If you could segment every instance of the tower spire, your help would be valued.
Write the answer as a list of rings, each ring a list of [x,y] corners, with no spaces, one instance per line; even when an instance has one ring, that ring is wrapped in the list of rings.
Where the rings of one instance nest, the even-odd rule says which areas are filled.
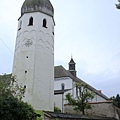
[[[71,58],[73,58],[72,52],[71,54]]]
[[[68,62],[69,66],[69,71],[72,75],[76,77],[76,73],[75,64],[76,64],[73,59],[73,56],[71,54],[71,59],[69,63]]]

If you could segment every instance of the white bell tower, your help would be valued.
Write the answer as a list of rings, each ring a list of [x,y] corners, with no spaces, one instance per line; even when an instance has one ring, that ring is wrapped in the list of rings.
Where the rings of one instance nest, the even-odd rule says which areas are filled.
[[[13,67],[13,75],[17,77],[18,81],[18,83],[26,86],[26,90],[25,97],[22,99],[32,105],[36,110],[48,110],[53,111],[54,105],[53,101],[54,91],[54,24],[55,26],[54,19],[54,10],[52,5],[49,0],[25,0],[25,1],[22,6],[21,11],[21,15],[19,19],[18,20],[18,25],[15,49]]]

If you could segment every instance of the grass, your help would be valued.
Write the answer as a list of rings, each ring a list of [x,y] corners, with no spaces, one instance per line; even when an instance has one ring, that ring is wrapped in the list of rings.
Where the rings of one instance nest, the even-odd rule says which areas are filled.
[[[35,110],[36,113],[41,115],[41,117],[37,117],[37,119],[35,120],[42,120],[44,116],[44,115],[43,111],[39,110]]]

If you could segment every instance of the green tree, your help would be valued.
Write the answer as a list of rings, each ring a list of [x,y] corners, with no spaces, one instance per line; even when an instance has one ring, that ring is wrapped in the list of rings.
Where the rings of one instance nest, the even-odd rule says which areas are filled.
[[[7,74],[0,76],[0,95],[3,96],[13,96],[19,100],[22,100],[23,96],[24,97],[26,86],[24,85],[25,86],[20,85],[19,86],[15,77],[11,77],[13,76],[11,74],[5,75]]]
[[[66,101],[67,99],[69,104],[74,106],[74,110],[79,111],[81,111],[83,115],[85,114],[85,110],[90,109],[91,109],[91,105],[89,104],[89,100],[93,99],[94,98],[94,94],[88,90],[87,85],[84,83],[76,83],[75,86],[76,84],[77,97],[75,100],[69,92],[66,96]]]
[[[117,4],[115,4],[117,9],[120,9],[120,4],[120,0],[118,0],[119,3]]]
[[[115,98],[113,100],[113,104],[118,107],[120,108],[120,97],[118,93]]]
[[[12,96],[7,97],[5,96],[0,96],[0,120],[30,120],[34,119],[35,120],[37,116],[36,115],[36,114],[31,106],[26,103],[25,103],[22,101],[18,101],[18,99]]]
[[[115,96],[113,96],[108,99],[113,100],[115,99]]]
[[[36,119],[38,115],[36,114],[34,108],[33,110],[32,106],[27,103],[23,102],[22,99],[24,97],[25,89],[26,87],[21,85],[21,86],[18,85],[16,80],[15,78],[11,78],[11,75],[3,75],[1,76],[0,77],[0,120],[34,120]]]
[[[60,114],[61,111],[54,103],[54,112],[59,112]]]

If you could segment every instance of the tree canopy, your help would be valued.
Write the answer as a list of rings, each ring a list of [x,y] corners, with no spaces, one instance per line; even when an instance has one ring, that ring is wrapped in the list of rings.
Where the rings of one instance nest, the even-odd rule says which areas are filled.
[[[120,0],[118,0],[119,3],[117,4],[115,4],[117,9],[120,9],[120,4]]]
[[[120,97],[118,93],[115,98],[113,100],[113,104],[118,107],[120,108]]]
[[[90,109],[91,109],[91,105],[89,104],[89,100],[93,99],[94,98],[94,94],[87,89],[87,85],[84,83],[76,83],[77,98],[76,99],[72,97],[72,96],[69,92],[66,96],[66,101],[67,99],[69,104],[74,106],[74,110],[80,111],[84,114],[85,114],[85,110]]]
[[[23,86],[19,86],[17,83],[16,79],[11,77],[11,73],[10,75],[4,75],[0,76],[0,120],[36,120],[37,116],[37,113],[36,115],[34,108],[33,110],[32,106],[27,103],[22,101],[23,96],[24,98],[25,88],[27,87]]]

